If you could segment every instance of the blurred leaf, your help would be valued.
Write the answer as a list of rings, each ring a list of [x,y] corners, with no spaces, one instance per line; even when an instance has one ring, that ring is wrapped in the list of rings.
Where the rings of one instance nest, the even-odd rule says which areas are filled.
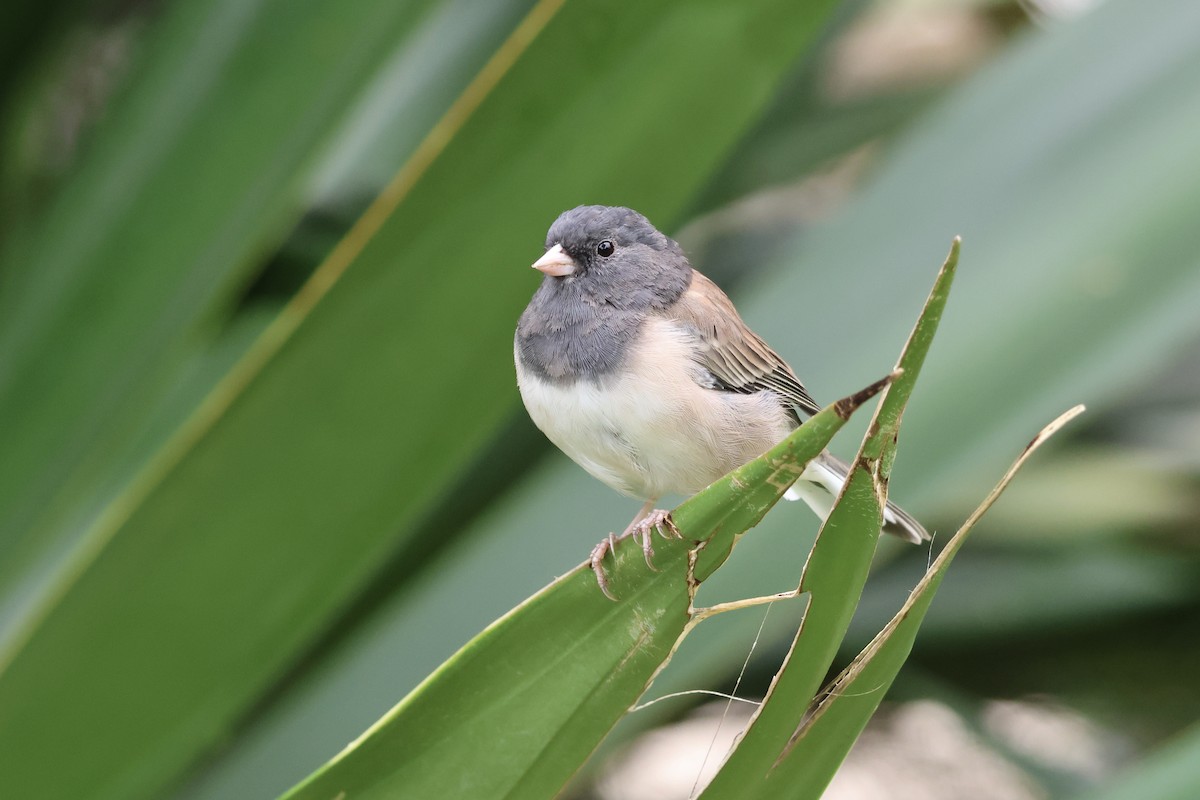
[[[1080,794],[1077,800],[1193,800],[1200,792],[1200,725],[1196,725],[1148,756],[1141,762],[1119,774],[1110,784],[1102,788]]]
[[[1171,800],[1189,800],[1200,794],[1200,772],[1197,768],[1197,762],[1200,757],[1200,729],[1193,729],[1170,744],[1153,753],[1144,761],[1120,776],[1110,785],[1102,789],[1081,795],[1081,800]]]
[[[927,90],[880,96],[839,103],[828,97],[824,82],[828,76],[831,50],[873,4],[867,0],[848,0],[840,4],[819,39],[789,77],[762,118],[749,130],[699,195],[692,210],[702,214],[759,189],[785,184],[818,168],[881,135],[894,132],[921,111],[934,92]]]
[[[987,548],[980,540],[958,563],[940,589],[944,601],[932,609],[925,621],[922,642],[929,645],[985,646],[990,642],[1021,636],[1060,635],[1066,626],[1083,625],[1114,616],[1145,613],[1183,606],[1200,598],[1196,567],[1173,553],[1156,552],[1150,548],[1119,543],[1092,543],[1059,548]],[[920,554],[918,568],[913,559],[898,562],[874,577],[847,639],[856,646],[866,642],[895,609],[896,599],[911,586],[913,573],[925,566],[925,553]]]
[[[1002,532],[1004,543],[1059,548],[1073,539],[1098,539],[1105,530],[1115,533],[1188,525],[1200,509],[1193,478],[1132,448],[1091,446],[1078,447],[1051,460],[1044,459],[1026,469],[1028,478],[1009,489],[1010,500],[989,514],[987,521],[975,535],[980,543],[998,539]]]
[[[0,256],[0,433],[6,452],[0,471],[0,620],[28,602],[28,584],[42,582],[65,550],[71,548],[146,455],[131,445],[143,436],[146,409],[159,403],[183,364],[190,360],[254,265],[253,255],[278,238],[296,215],[296,175],[314,155],[365,82],[425,5],[424,0],[399,4],[374,0],[347,8],[331,0],[214,0],[210,2],[170,4],[145,37],[129,83],[106,110],[77,166],[45,213],[5,240]]]
[[[581,200],[625,201],[669,222],[752,116],[766,103],[782,70],[813,34],[831,3],[812,5],[799,15],[789,3],[762,0],[753,4],[571,4],[541,3],[498,52],[359,224],[186,425],[90,530],[55,584],[4,649],[0,682],[0,749],[8,782],[28,792],[139,795],[155,790],[220,737],[343,604],[497,424],[506,410],[501,387],[511,387],[511,329],[531,285],[520,260],[512,269],[495,269],[495,254],[535,253],[544,229],[558,211]],[[82,754],[65,764],[53,754],[65,747]],[[621,114],[601,114],[619,96]]]
[[[382,68],[334,136],[315,169],[309,192],[315,205],[326,206],[375,197],[441,117],[450,101],[466,86],[534,4],[534,0],[506,0],[502,2],[475,0],[444,0],[436,4]]]
[[[700,197],[696,209],[701,213],[761,189],[780,186],[828,165],[834,160],[877,138],[895,134],[930,105],[939,93],[936,88],[899,94],[868,98],[836,106],[820,103],[814,98],[786,98],[786,111],[751,135],[711,183],[711,189]]]
[[[1052,626],[1000,633],[984,641],[966,636],[950,638],[931,626],[933,616],[927,617],[917,649],[922,666],[953,685],[981,697],[1011,698],[1029,694],[1052,698],[1088,716],[1125,742],[1114,754],[1127,761],[1141,748],[1152,747],[1194,723],[1200,702],[1200,687],[1192,677],[1200,668],[1199,605],[1194,601],[1164,609],[1117,611],[1098,603],[1097,612],[1085,621],[1073,620]],[[958,600],[946,594],[948,582],[941,589],[942,600],[932,609],[935,614]],[[1076,590],[1105,595],[1106,584],[1095,582]],[[1001,635],[1004,647],[994,645]],[[1193,567],[1192,584],[1197,582]]]
[[[31,62],[35,61],[38,53],[47,49],[46,43],[72,27],[73,17],[89,4],[82,0],[43,0],[36,2],[29,0],[11,0],[0,5],[0,106],[11,109],[12,95],[26,75]]]

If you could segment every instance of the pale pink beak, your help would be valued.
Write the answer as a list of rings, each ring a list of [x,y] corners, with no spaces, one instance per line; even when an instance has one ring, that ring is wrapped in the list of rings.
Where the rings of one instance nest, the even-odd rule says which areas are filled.
[[[545,254],[532,264],[533,268],[538,270],[549,276],[562,277],[573,274],[579,265],[565,252],[560,244],[554,244]]]

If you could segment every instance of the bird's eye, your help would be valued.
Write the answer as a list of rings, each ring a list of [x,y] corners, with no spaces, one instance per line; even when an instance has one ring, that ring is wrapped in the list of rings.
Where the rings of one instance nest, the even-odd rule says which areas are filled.
[[[615,251],[615,247],[612,241],[608,240],[603,240],[597,245],[596,250],[597,254],[606,258],[612,255]]]

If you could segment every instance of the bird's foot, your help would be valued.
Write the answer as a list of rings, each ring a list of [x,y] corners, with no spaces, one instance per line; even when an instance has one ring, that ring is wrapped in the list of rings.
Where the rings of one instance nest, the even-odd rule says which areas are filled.
[[[640,543],[648,567],[653,571],[657,571],[653,563],[652,533],[656,529],[663,538],[683,538],[670,516],[669,510],[654,509],[643,517],[634,520],[620,535],[610,534],[598,543],[592,551],[589,560],[601,591],[612,600],[618,599],[609,590],[607,577],[603,564],[604,557],[610,552],[614,553],[617,542],[626,538],[632,538]]]

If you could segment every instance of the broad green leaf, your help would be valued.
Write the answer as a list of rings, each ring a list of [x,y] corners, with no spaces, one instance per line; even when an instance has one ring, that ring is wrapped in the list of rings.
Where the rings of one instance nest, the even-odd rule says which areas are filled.
[[[142,38],[129,83],[107,110],[77,165],[45,212],[6,238],[0,251],[0,435],[6,454],[0,462],[0,623],[27,599],[15,582],[39,583],[137,468],[147,408],[159,404],[239,289],[262,248],[271,246],[298,216],[298,175],[324,144],[356,95],[428,3],[371,1],[347,5],[331,0],[209,0],[168,4]]]
[[[1048,425],[1031,441],[985,500],[967,520],[939,555],[899,612],[850,665],[824,690],[775,762],[767,776],[764,797],[818,800],[861,731],[885,695],[907,658],[923,619],[948,567],[977,521],[998,498],[1023,463],[1042,443],[1084,409],[1078,405]]]
[[[308,191],[314,205],[327,206],[374,198],[436,123],[452,100],[463,90],[534,4],[534,0],[442,0],[434,5],[383,67],[333,137],[313,172],[312,184]]]
[[[768,694],[737,746],[703,794],[706,798],[771,796],[779,790],[767,780],[774,764],[821,685],[846,634],[864,587],[882,522],[882,506],[899,433],[900,421],[943,314],[957,267],[960,242],[956,239],[896,366],[899,376],[889,387],[880,402],[845,487],[819,533],[804,570],[798,590],[809,595],[807,611],[787,657]]]
[[[852,411],[884,387],[885,380],[820,412],[777,447],[696,495],[672,514],[683,538],[657,547],[656,572],[647,570],[640,547],[627,541],[619,548],[609,587],[622,598],[616,603],[604,597],[586,563],[510,612],[472,640],[343,753],[286,796],[292,800],[327,798],[343,791],[357,797],[401,798],[452,797],[460,798],[547,797],[555,795],[626,710],[637,700],[692,621],[692,586],[723,561],[742,532],[756,524],[846,421]],[[696,541],[707,572],[693,566],[690,551]]]
[[[513,401],[511,337],[515,318],[534,286],[526,265],[536,256],[544,230],[560,210],[582,201],[625,202],[668,226],[727,147],[769,98],[780,73],[814,32],[832,2],[796,9],[778,0],[749,3],[539,3],[484,69],[355,229],[175,437],[85,534],[81,545],[0,653],[0,747],[10,784],[51,794],[139,795],[154,791],[218,739],[340,609],[504,416]],[[53,755],[65,746],[81,753],[66,764]],[[605,113],[619,96],[621,113]]]

